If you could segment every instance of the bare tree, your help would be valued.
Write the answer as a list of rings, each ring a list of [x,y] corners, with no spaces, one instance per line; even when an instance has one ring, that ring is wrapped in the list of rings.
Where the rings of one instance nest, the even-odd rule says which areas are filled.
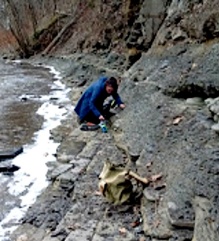
[[[14,4],[13,0],[4,0],[8,10],[8,16],[10,16],[10,23],[9,23],[11,31],[18,43],[20,47],[22,53],[25,57],[28,56],[29,56],[29,40],[28,36],[23,27],[23,24],[20,18],[20,15],[15,3]]]
[[[72,16],[71,20],[65,25],[57,35],[50,43],[43,52],[43,55],[45,55],[49,53],[61,40],[68,32],[71,27],[72,29],[72,27],[80,17],[88,6],[89,6],[89,3],[86,3],[81,6],[81,1],[77,1],[75,5],[74,12],[71,14]]]
[[[37,20],[35,11],[34,6],[32,2],[32,0],[27,0],[28,8],[28,9],[30,13],[32,25],[34,33],[36,32],[37,24]]]

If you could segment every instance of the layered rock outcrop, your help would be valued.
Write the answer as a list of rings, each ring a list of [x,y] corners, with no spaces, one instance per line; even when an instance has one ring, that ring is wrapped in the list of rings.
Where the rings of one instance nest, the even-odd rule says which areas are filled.
[[[184,0],[178,1],[173,0],[151,1],[145,1],[141,0],[135,1],[130,0],[120,1],[71,1],[67,0],[63,1],[54,0],[38,2],[33,0],[25,1],[18,4],[14,0],[6,1],[4,0],[1,9],[1,45],[4,49],[8,49],[8,43],[5,39],[10,39],[9,43],[13,46],[19,45],[19,53],[24,56],[30,56],[36,53],[68,54],[76,52],[103,52],[107,53],[114,51],[121,53],[125,55],[136,56],[135,61],[141,57],[140,53],[145,52],[151,49],[157,50],[158,46],[166,47],[174,45],[178,43],[198,43],[213,39],[218,37],[218,14],[216,10],[218,6],[217,0],[211,1]]]

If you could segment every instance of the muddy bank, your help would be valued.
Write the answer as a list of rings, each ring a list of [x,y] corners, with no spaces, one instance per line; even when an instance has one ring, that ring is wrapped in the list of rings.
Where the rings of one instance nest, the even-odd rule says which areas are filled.
[[[21,226],[13,235],[12,241],[21,235],[28,240],[58,241],[83,240],[148,240],[211,240],[217,241],[219,237],[218,232],[219,222],[218,211],[218,136],[216,127],[218,114],[216,97],[219,89],[217,68],[219,49],[218,44],[208,46],[204,45],[176,47],[156,55],[145,54],[129,71],[121,71],[123,67],[122,57],[117,61],[107,62],[105,57],[76,55],[37,60],[42,62],[47,61],[59,69],[63,73],[66,85],[72,88],[70,97],[74,106],[84,88],[101,74],[108,74],[123,75],[123,80],[120,87],[120,93],[128,108],[113,117],[108,133],[104,135],[101,131],[91,132],[82,132],[79,128],[74,113],[57,128],[51,131],[52,138],[62,142],[57,150],[57,162],[48,173],[48,177],[52,184],[28,212]],[[145,187],[141,202],[128,206],[113,206],[97,193],[98,176],[106,159],[116,163],[130,166],[141,175],[147,177],[162,172],[162,179],[152,185]]]

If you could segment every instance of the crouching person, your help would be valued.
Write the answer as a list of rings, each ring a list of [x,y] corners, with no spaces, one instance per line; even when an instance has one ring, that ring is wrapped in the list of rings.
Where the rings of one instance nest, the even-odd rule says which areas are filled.
[[[118,82],[116,78],[112,77],[108,78],[106,77],[102,77],[90,85],[82,95],[77,104],[75,108],[75,111],[78,116],[79,122],[82,126],[81,125],[81,130],[94,130],[99,128],[99,123],[108,119],[109,113],[110,105],[104,107],[104,102],[107,97],[112,96],[115,102],[122,110],[125,106],[117,92],[118,88]]]

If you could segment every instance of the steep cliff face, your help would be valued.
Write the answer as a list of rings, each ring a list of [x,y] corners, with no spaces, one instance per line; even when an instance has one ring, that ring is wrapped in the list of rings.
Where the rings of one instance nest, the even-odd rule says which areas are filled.
[[[76,0],[72,1],[68,0],[63,1],[57,0],[42,1],[32,0],[25,1],[5,0],[1,0],[2,4],[0,17],[2,23],[0,27],[1,33],[1,38],[0,43],[1,51],[14,48],[24,57],[30,56],[37,53],[52,54],[56,53],[61,54],[68,54],[76,52],[102,52],[106,53],[112,51],[136,57],[133,62],[140,58],[142,52],[159,47],[165,47],[179,43],[186,42],[201,42],[218,37],[219,23],[219,15],[217,11],[219,4],[217,0],[210,1],[200,0],[139,0],[135,1],[131,0],[114,1],[88,0],[90,1]]]

